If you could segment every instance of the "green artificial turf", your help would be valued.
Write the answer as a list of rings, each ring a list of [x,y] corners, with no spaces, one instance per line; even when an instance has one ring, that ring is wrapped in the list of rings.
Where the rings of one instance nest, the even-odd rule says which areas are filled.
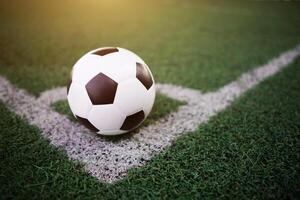
[[[237,77],[243,72],[265,62],[278,54],[295,46],[300,40],[300,20],[299,3],[295,2],[220,1],[170,0],[160,0],[146,1],[142,0],[87,1],[83,0],[73,1],[69,0],[63,1],[46,1],[30,0],[26,1],[0,1],[0,73],[8,77],[12,82],[36,95],[47,89],[58,86],[66,85],[72,66],[83,54],[92,49],[104,46],[118,46],[130,49],[142,57],[150,67],[157,82],[171,83],[207,91],[217,89]]]
[[[118,46],[130,49],[140,55],[150,67],[157,82],[171,83],[205,91],[217,89],[235,78],[245,71],[265,62],[278,54],[295,46],[300,40],[300,4],[296,2],[218,1],[170,0],[154,1],[135,0],[123,1],[119,0],[87,1],[43,1],[30,0],[26,1],[0,1],[0,74],[7,76],[10,81],[36,95],[45,90],[58,86],[66,85],[72,66],[80,56],[92,49],[103,46]],[[300,197],[300,123],[300,81],[298,77],[300,70],[300,60],[291,67],[248,92],[229,108],[200,127],[198,131],[179,138],[170,148],[155,157],[144,167],[130,170],[128,177],[114,184],[104,184],[83,172],[80,164],[69,161],[64,152],[51,146],[48,141],[42,138],[39,130],[8,111],[0,101],[0,199],[157,199],[191,199],[196,198],[213,199],[217,198],[228,199],[291,199]],[[181,103],[158,95],[153,111],[144,125],[150,124],[178,107]],[[70,115],[66,102],[62,101],[52,105],[57,111]]]
[[[61,100],[56,102],[51,105],[52,108],[59,113],[66,115],[70,120],[75,121],[76,121],[76,119],[73,114],[69,107],[68,102],[67,100]]]
[[[198,131],[181,137],[172,144],[168,149],[156,156],[145,167],[130,170],[128,176],[122,180],[113,184],[104,184],[84,173],[79,165],[69,161],[64,153],[50,146],[46,140],[42,139],[38,129],[29,125],[18,117],[8,111],[3,104],[0,104],[0,155],[1,159],[0,166],[0,190],[1,198],[28,199],[96,199],[160,199],[194,199],[198,198],[207,199],[264,199],[268,198],[281,199],[294,199],[299,198],[300,192],[300,103],[300,80],[298,76],[300,72],[300,59],[294,64],[279,74],[265,81],[252,90],[249,91],[223,112],[211,119],[208,123],[201,126]]]
[[[142,123],[142,127],[150,124],[155,122],[161,118],[162,118],[168,114],[177,110],[179,106],[184,104],[184,103],[167,97],[164,95],[158,93],[156,96],[155,102],[153,106],[152,110],[146,120]],[[69,107],[67,100],[63,100],[65,101],[59,101],[52,104],[52,106],[56,111],[60,113],[68,116],[68,118],[74,121],[76,120]]]

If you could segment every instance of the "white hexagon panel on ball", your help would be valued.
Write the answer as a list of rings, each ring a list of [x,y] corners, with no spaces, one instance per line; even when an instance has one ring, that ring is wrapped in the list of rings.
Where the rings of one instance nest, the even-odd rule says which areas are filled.
[[[153,106],[155,99],[155,83],[153,77],[149,68],[141,58],[132,52],[126,49],[111,47],[106,47],[90,51],[78,60],[73,67],[70,84],[68,87],[68,101],[71,109],[76,118],[86,127],[93,131],[103,135],[113,135],[122,134],[132,130],[139,126],[146,118],[149,114]]]

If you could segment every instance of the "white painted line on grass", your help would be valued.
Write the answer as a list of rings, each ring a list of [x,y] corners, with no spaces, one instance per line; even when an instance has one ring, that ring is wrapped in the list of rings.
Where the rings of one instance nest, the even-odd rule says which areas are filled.
[[[63,87],[43,92],[39,98],[37,99],[30,95],[25,91],[17,88],[12,85],[4,77],[0,76],[0,100],[6,104],[12,111],[26,119],[31,124],[40,128],[44,137],[50,140],[51,144],[66,151],[67,155],[73,160],[77,160],[84,164],[85,170],[95,177],[102,181],[108,182],[112,182],[119,179],[127,174],[128,169],[144,165],[152,157],[171,144],[177,137],[186,133],[195,131],[201,123],[205,122],[212,116],[229,106],[233,101],[247,90],[256,85],[264,79],[278,72],[296,59],[300,54],[300,46],[282,54],[278,57],[273,59],[266,64],[240,76],[237,80],[232,82],[216,91],[203,94],[196,90],[181,87],[167,84],[157,84],[157,90],[162,93],[172,98],[184,101],[188,103],[180,107],[177,112],[171,113],[164,118],[149,126],[141,129],[138,133],[129,135],[116,141],[91,133],[79,124],[72,122],[66,117],[54,111],[50,108],[50,104],[60,100],[66,99],[66,88]]]

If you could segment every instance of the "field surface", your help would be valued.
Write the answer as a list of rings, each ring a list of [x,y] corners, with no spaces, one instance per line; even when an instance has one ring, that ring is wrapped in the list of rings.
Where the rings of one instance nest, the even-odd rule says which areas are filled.
[[[226,1],[181,1],[177,0],[147,1],[108,1],[55,1],[46,2],[32,1],[0,2],[0,195],[0,199],[213,199],[300,199],[300,57],[300,2]],[[138,130],[124,136],[108,138],[87,134],[82,140],[96,140],[88,144],[79,143],[70,133],[76,128],[85,131],[72,116],[64,96],[65,87],[70,76],[71,68],[78,58],[88,51],[103,46],[114,46],[127,48],[135,52],[145,60],[154,75],[158,91],[155,105],[149,117]],[[121,151],[124,156],[93,149],[100,145]],[[48,117],[44,110],[49,112],[49,126],[41,124],[38,118]],[[55,127],[56,116],[62,116],[62,122]],[[91,145],[87,153],[84,145]],[[43,110],[43,103],[50,105]],[[46,97],[55,99],[47,102]],[[65,128],[71,127],[70,132]]]

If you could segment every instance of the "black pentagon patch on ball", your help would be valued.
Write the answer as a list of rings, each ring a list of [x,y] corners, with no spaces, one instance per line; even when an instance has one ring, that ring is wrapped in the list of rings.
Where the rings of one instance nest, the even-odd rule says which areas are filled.
[[[101,49],[93,53],[93,54],[97,55],[102,56],[116,52],[120,51],[118,49],[113,47],[111,47],[107,48]]]
[[[92,131],[97,132],[99,131],[96,127],[91,124],[93,123],[90,123],[88,119],[83,118],[76,115],[76,117],[81,124],[84,125],[84,126]]]
[[[131,115],[127,116],[122,125],[120,129],[123,130],[127,130],[125,131],[131,130],[136,127],[144,120],[145,116],[144,111],[142,110],[140,111],[135,113]]]
[[[86,84],[86,89],[90,99],[93,105],[112,104],[114,101],[115,96],[118,84],[118,83],[113,80],[104,74],[100,73],[97,75]]]
[[[153,82],[152,78],[150,73],[145,65],[140,63],[136,63],[136,78],[144,85],[147,90],[152,86]]]

